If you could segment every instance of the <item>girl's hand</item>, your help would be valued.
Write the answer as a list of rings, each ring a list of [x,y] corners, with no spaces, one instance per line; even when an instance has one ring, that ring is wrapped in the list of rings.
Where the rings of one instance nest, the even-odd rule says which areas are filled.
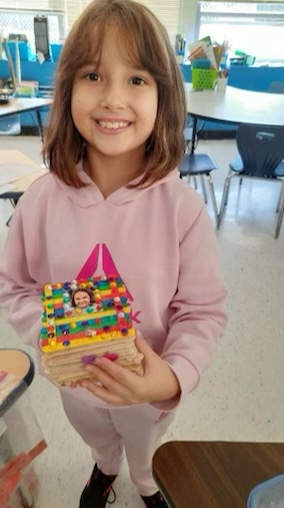
[[[180,393],[180,387],[177,379],[174,373],[165,361],[160,358],[148,345],[139,333],[136,339],[136,345],[138,349],[144,356],[144,374],[142,377],[135,374],[106,358],[101,357],[96,359],[94,365],[86,366],[86,370],[94,376],[94,380],[83,380],[79,384],[98,397],[111,405],[128,405],[144,403],[152,403],[172,399]]]

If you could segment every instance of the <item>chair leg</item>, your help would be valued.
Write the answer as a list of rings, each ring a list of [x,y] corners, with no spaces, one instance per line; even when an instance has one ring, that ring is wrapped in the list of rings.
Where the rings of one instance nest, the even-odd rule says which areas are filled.
[[[284,191],[284,180],[281,185],[281,187],[278,200],[276,209],[276,213],[278,213],[280,208],[280,204],[282,195]]]
[[[17,203],[19,199],[18,197],[18,199],[14,199],[10,198],[9,200],[13,207],[14,208],[15,208]],[[11,215],[6,223],[6,226],[9,227],[10,225],[11,220],[13,215]]]
[[[187,181],[188,185],[190,185],[191,179],[192,177],[193,179],[193,181],[194,189],[197,190],[197,181],[195,176],[191,177],[189,174],[187,177]]]
[[[234,176],[229,174],[226,179],[224,185],[223,193],[222,198],[220,209],[219,216],[218,215],[217,229],[221,229],[220,228],[224,213],[224,210],[228,200],[231,177]]]
[[[206,174],[209,185],[209,188],[211,196],[212,204],[214,212],[216,223],[216,227],[218,224],[218,212],[216,200],[215,194],[213,181],[212,177],[210,173]]]
[[[6,227],[9,227],[10,225],[11,220],[12,218],[12,214],[7,221],[6,223]]]
[[[284,211],[284,185],[282,185],[281,197],[279,205],[279,211],[277,224],[275,234],[275,235],[276,240],[279,236],[280,231],[283,217]]]
[[[209,203],[208,202],[207,194],[204,180],[204,176],[202,175],[200,175],[200,179],[201,183],[202,191],[205,204]]]
[[[229,193],[231,181],[231,178],[228,182],[228,183],[226,191],[225,199],[224,204],[225,208],[227,206]]]

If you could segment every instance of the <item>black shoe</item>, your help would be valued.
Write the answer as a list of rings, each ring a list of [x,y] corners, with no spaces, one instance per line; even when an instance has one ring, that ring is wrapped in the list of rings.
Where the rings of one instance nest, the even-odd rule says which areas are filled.
[[[168,508],[168,506],[162,495],[160,491],[159,491],[154,494],[155,495],[149,496],[141,496],[146,506],[146,508]]]
[[[84,489],[81,495],[79,508],[105,508],[107,503],[112,504],[115,502],[116,498],[115,493],[112,487],[112,483],[113,483],[117,475],[106,475],[98,469],[97,465],[95,464],[91,477]],[[112,491],[114,498],[111,502],[108,498],[110,491]]]

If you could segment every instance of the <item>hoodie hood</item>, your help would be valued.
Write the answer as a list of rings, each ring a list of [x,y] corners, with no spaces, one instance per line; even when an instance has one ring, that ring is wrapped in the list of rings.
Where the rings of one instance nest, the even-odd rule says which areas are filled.
[[[87,184],[87,186],[79,189],[66,185],[63,181],[55,177],[57,185],[59,185],[64,193],[75,203],[82,208],[87,208],[103,201],[111,203],[114,205],[119,206],[132,201],[138,199],[155,187],[162,185],[170,180],[179,179],[179,173],[177,169],[172,170],[167,176],[162,179],[155,182],[146,188],[132,188],[122,187],[118,189],[105,198],[97,186],[89,176],[83,171],[82,162],[77,165],[78,174],[83,182]],[[131,181],[131,184],[139,182],[143,176],[139,176],[139,177]]]

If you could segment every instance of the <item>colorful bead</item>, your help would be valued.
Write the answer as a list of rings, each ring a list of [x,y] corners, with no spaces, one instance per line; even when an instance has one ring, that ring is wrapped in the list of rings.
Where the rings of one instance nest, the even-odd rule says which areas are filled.
[[[82,363],[85,365],[89,365],[93,364],[94,360],[96,359],[96,355],[92,354],[93,355],[86,355],[81,358]]]
[[[110,359],[108,360],[114,361],[118,359],[118,355],[116,353],[106,352],[102,355],[105,358]]]
[[[96,335],[96,330],[92,329],[88,329],[87,331],[86,329],[86,336],[91,337]]]

